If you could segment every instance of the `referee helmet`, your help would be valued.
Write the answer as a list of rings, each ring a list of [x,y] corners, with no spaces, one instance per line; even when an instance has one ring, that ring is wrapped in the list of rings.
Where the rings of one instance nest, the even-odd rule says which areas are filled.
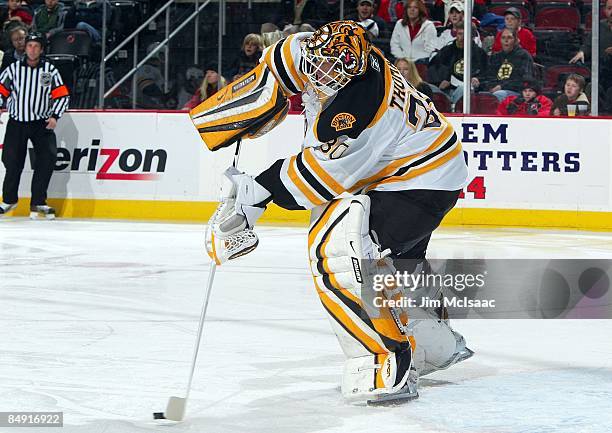
[[[44,51],[46,44],[46,39],[44,35],[42,33],[38,32],[30,32],[26,37],[25,43],[32,42],[38,42],[41,46],[41,47]]]

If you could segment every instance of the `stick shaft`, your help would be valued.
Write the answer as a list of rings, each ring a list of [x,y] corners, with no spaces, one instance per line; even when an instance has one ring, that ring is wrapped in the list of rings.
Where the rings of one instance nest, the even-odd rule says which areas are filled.
[[[205,294],[205,299],[202,307],[197,334],[192,360],[190,374],[185,395],[185,409],[191,389],[200,345],[203,332],[203,328],[206,315],[212,290],[215,275],[217,267],[216,263],[213,259],[210,265]],[[241,139],[237,143],[232,166],[237,167],[240,154]]]
[[[205,300],[202,308],[194,351],[192,361],[190,375],[185,396],[185,400],[188,399],[192,383],[199,350],[199,348],[203,331],[203,327],[207,311],[215,275],[217,266],[214,260],[210,264],[208,280],[206,288]]]

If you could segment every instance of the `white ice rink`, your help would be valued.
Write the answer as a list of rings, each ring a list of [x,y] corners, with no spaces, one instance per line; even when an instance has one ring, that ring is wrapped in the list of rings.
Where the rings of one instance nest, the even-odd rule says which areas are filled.
[[[8,218],[0,220],[0,411],[64,411],[65,428],[22,430],[54,432],[130,433],[134,432],[269,433],[394,433],[398,432],[541,433],[553,432],[590,433],[612,431],[612,321],[580,320],[521,321],[499,320],[453,322],[477,354],[465,363],[422,379],[419,399],[400,407],[380,408],[345,405],[339,391],[343,357],[311,282],[307,267],[305,228],[259,228],[260,246],[253,254],[218,269],[186,421],[174,426],[156,426],[150,414],[164,410],[169,395],[184,395],[208,267],[203,248],[203,226],[193,225],[58,220],[53,222]],[[429,249],[433,257],[612,258],[612,234],[563,231],[559,232],[525,230],[443,229],[436,231]],[[0,428],[1,433],[16,432],[14,428]]]

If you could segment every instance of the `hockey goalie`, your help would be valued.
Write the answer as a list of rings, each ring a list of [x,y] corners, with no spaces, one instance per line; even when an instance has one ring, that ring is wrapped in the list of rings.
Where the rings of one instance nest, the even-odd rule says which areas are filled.
[[[306,130],[301,153],[277,161],[255,177],[230,167],[224,174],[223,198],[207,228],[206,249],[217,265],[253,251],[259,243],[253,227],[271,201],[288,210],[311,209],[308,251],[315,287],[346,357],[341,390],[346,399],[374,404],[417,398],[418,378],[468,358],[473,354],[462,336],[451,328],[443,310],[427,312],[417,318],[400,308],[372,307],[364,294],[370,293],[365,275],[383,271],[392,273],[404,258],[414,261],[412,272],[430,272],[425,256],[430,236],[457,201],[468,175],[460,141],[449,122],[435,108],[433,102],[405,81],[397,69],[371,43],[366,31],[354,21],[340,21],[326,24],[313,33],[298,33],[276,43],[265,50],[259,66],[189,113],[205,144],[212,150],[227,146],[243,137],[255,137],[272,129],[287,113],[287,97],[301,92],[305,108]],[[400,296],[404,288],[392,283],[382,291],[387,300]]]

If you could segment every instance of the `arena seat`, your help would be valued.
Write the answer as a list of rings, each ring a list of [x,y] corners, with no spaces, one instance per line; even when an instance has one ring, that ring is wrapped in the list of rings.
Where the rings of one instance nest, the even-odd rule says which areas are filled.
[[[471,95],[471,114],[496,114],[499,103],[498,99],[491,93],[487,92],[479,92]],[[463,97],[455,104],[455,112],[459,113],[463,111]]]
[[[449,97],[445,93],[433,92],[432,100],[437,110],[444,113],[451,113],[451,101]]]
[[[538,62],[548,65],[553,65],[568,61],[578,50],[581,42],[578,34],[570,29],[548,29],[536,28],[533,32],[536,38],[537,50],[537,56]]]
[[[92,43],[90,35],[85,31],[81,30],[64,30],[53,35],[50,39],[48,50],[49,54],[56,54],[69,55],[81,57],[88,57],[90,54],[91,45]]]
[[[572,31],[576,31],[580,25],[580,15],[578,9],[572,6],[558,5],[548,7],[548,6],[536,11],[534,20],[536,28],[568,29]]]
[[[420,76],[423,81],[427,81],[428,73],[428,65],[423,63],[417,63],[415,65]]]
[[[544,89],[547,91],[558,90],[562,89],[562,82],[564,82],[566,76],[575,73],[580,75],[589,80],[591,73],[590,69],[584,66],[565,64],[550,66],[544,71]]]

